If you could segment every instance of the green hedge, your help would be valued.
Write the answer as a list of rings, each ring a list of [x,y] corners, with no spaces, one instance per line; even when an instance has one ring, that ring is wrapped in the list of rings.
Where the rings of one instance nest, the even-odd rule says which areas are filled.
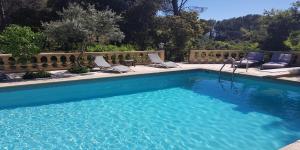
[[[199,39],[199,40],[195,42],[194,46],[191,48],[196,49],[214,50],[258,50],[259,48],[259,44],[257,43],[245,41],[217,41],[209,39],[202,38],[204,39]]]
[[[37,72],[26,72],[23,76],[22,78],[25,79],[30,79],[43,78],[47,78],[51,77],[51,73],[44,71],[39,71]]]
[[[81,66],[74,66],[68,70],[70,73],[79,74],[85,73],[89,72],[89,68],[84,66],[80,67]]]
[[[138,49],[133,45],[131,45],[129,44],[117,46],[118,45],[105,45],[95,44],[97,45],[88,46],[87,49],[88,52],[99,52],[114,51],[135,51]]]

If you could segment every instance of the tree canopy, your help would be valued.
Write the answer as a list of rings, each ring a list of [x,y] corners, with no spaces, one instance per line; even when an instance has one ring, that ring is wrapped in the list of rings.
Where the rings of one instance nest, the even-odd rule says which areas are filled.
[[[211,24],[214,35],[213,40],[220,41],[230,43],[258,43],[258,48],[264,50],[280,51],[289,50],[297,50],[292,46],[287,46],[287,42],[285,42],[293,32],[300,30],[300,2],[296,2],[287,10],[271,10],[267,11],[262,15],[249,15],[241,17],[235,18],[219,21],[214,24]]]
[[[28,60],[34,55],[39,53],[43,45],[43,35],[40,33],[36,33],[32,31],[29,27],[23,27],[16,25],[9,25],[0,35],[0,49],[5,53],[10,53],[14,57],[20,58],[20,59],[25,61]]]
[[[76,49],[80,46],[84,44],[95,42],[103,43],[107,43],[111,41],[116,41],[121,42],[124,37],[123,33],[119,28],[117,23],[122,18],[110,10],[100,11],[96,10],[93,5],[88,5],[86,9],[81,6],[77,4],[71,4],[67,9],[63,9],[62,12],[57,12],[61,19],[60,20],[48,22],[43,24],[45,31],[44,31],[48,38],[51,43],[53,43],[64,50],[72,50]]]

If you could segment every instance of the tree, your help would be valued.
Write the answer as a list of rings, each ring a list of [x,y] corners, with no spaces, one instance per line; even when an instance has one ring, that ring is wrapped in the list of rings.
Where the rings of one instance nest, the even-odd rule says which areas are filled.
[[[11,13],[15,11],[18,7],[18,5],[17,0],[0,0],[0,16],[1,14],[0,21],[0,30],[4,29],[7,24],[9,23],[9,19],[10,19],[9,17]]]
[[[45,32],[50,42],[58,46],[59,49],[67,50],[71,50],[79,48],[85,49],[86,44],[96,42],[106,43],[111,41],[115,41],[120,42],[124,37],[123,33],[119,28],[117,22],[121,20],[121,17],[116,14],[110,10],[102,11],[97,11],[93,5],[89,5],[86,10],[81,6],[77,4],[70,4],[68,8],[63,10],[63,11],[58,13],[61,19],[57,21],[52,21],[48,23],[44,23],[43,26],[45,28]]]
[[[85,8],[87,8],[89,4],[92,5],[94,5],[97,10],[105,10],[109,8],[110,9],[119,14],[123,13],[129,9],[130,5],[131,5],[137,0],[48,0],[47,4],[49,8],[50,8],[54,11],[62,11],[64,7],[65,9],[71,3],[76,3],[80,4]]]
[[[214,30],[215,28],[216,35],[215,39],[217,40],[226,41],[232,41],[230,40],[237,41],[241,40],[246,41],[254,41],[258,40],[256,37],[256,31],[259,31],[260,26],[260,22],[261,16],[259,15],[248,15],[241,17],[228,19],[226,20],[218,21],[215,25]]]
[[[199,13],[201,13],[207,9],[206,7],[192,6],[186,7],[188,6],[186,6],[189,1],[190,0],[161,0],[162,6],[161,8],[164,13],[168,15],[172,15],[179,16],[182,12],[187,11],[193,11]]]
[[[9,25],[11,26],[6,27],[4,31],[1,33],[0,38],[0,48],[4,53],[8,53],[13,55],[11,56],[21,59],[22,61],[26,61],[30,59],[33,56],[39,53],[43,45],[43,35],[40,33],[36,33],[32,31],[29,27],[23,27],[16,25]]]
[[[15,24],[17,24],[23,26],[30,26],[33,30],[38,31],[40,30],[42,24],[40,23],[43,22],[48,21],[52,19],[51,10],[47,8],[47,0],[20,0],[20,8],[17,9],[17,10],[10,14],[10,23]]]
[[[155,47],[154,42],[153,36],[155,32],[154,30],[155,20],[157,12],[159,9],[160,5],[159,0],[151,0],[153,1],[145,0],[138,0],[129,9],[124,15],[124,20],[121,25],[121,28],[124,32],[126,36],[125,38],[125,42],[135,44],[140,48],[138,49],[144,50],[148,48],[146,47]]]
[[[9,24],[16,24],[26,26],[30,26],[30,27],[35,29],[36,31],[41,25],[41,21],[47,21],[51,19],[50,10],[46,8],[47,6],[47,0],[0,0],[0,14],[1,12],[0,21],[0,30],[4,29],[5,26]]]
[[[285,50],[289,50],[289,46],[288,48],[284,43],[284,42],[290,34],[293,31],[300,30],[300,17],[299,4],[300,2],[299,2],[292,5],[294,6],[287,10],[283,11],[277,10],[273,10],[265,12],[265,16],[262,19],[262,28],[266,31],[266,35],[264,39],[260,42],[260,46],[262,49],[269,50],[276,50],[280,51]]]
[[[189,0],[162,0],[162,9],[165,13],[170,14],[176,15],[176,16],[180,15],[180,14],[183,10],[185,6],[188,1]]]
[[[291,33],[288,38],[284,43],[285,45],[289,47],[289,48],[293,50],[298,50],[299,52],[300,48],[300,30],[296,31],[291,32]]]
[[[157,39],[161,39],[161,43],[162,42],[166,43],[166,48],[168,57],[176,61],[182,61],[189,48],[195,40],[201,36],[204,31],[203,29],[204,23],[199,20],[198,15],[196,12],[182,12],[180,16],[171,16],[161,17],[157,18],[157,28],[156,32],[157,36]]]

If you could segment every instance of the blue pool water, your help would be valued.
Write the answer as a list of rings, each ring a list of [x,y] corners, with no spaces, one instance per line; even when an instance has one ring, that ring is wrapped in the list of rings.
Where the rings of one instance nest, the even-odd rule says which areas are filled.
[[[0,89],[0,149],[140,149],[177,149],[218,150],[275,150],[300,138],[300,86],[247,78],[243,77],[237,77],[233,85],[225,75],[219,83],[217,74],[200,71],[187,71],[184,72],[95,80],[25,87],[4,89]]]

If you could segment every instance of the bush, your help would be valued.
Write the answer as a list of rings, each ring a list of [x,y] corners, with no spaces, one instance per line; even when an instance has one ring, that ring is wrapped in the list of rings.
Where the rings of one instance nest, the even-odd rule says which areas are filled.
[[[37,72],[26,72],[23,76],[22,78],[25,79],[30,79],[43,78],[47,78],[51,77],[51,73],[44,71],[39,71]]]
[[[81,66],[74,66],[72,67],[68,70],[70,73],[80,74],[89,72],[89,68],[84,66],[79,67]]]
[[[296,31],[291,32],[291,33],[288,38],[284,43],[285,45],[289,47],[289,48],[293,50],[297,50],[300,51],[300,30]]]
[[[32,31],[29,27],[23,27],[16,25],[10,25],[1,33],[0,38],[0,48],[4,53],[8,53],[12,54],[13,57],[16,57],[27,60],[31,58],[34,55],[39,53],[42,47],[44,40],[44,36],[40,33],[36,33]]]
[[[71,4],[61,12],[58,12],[58,16],[62,19],[46,23],[43,23],[43,27],[45,28],[44,32],[47,36],[51,47],[61,50],[73,50],[78,49],[84,47],[88,43],[92,43],[96,42],[107,43],[114,41],[115,42],[121,42],[125,37],[123,33],[120,29],[118,23],[122,18],[114,12],[108,9],[101,11],[96,10],[94,5],[88,5],[87,7],[83,7],[78,4]]]
[[[238,42],[232,41],[217,41],[209,39],[203,38],[198,40],[193,48],[194,49],[198,49],[215,50],[258,50],[259,43],[254,43],[246,41],[236,41]]]
[[[128,44],[119,46],[115,45],[105,45],[95,44],[97,45],[89,46],[88,45],[87,51],[90,52],[98,52],[113,51],[135,51],[136,49],[136,47],[132,45]]]

